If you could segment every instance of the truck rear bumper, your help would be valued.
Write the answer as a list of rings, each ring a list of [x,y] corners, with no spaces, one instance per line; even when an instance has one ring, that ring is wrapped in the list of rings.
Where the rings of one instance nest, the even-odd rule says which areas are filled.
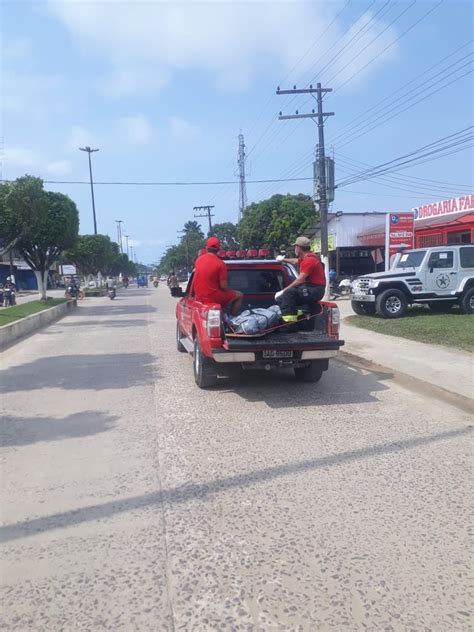
[[[213,359],[218,363],[236,363],[255,362],[255,353],[251,352],[237,352],[217,351],[213,351]]]
[[[213,359],[218,363],[252,363],[263,360],[261,357],[257,358],[257,354],[254,352],[236,352],[221,350],[213,352]],[[302,351],[300,356],[295,353],[295,359],[302,361],[312,360],[327,359],[337,356],[337,350],[321,349],[323,350],[310,350]]]

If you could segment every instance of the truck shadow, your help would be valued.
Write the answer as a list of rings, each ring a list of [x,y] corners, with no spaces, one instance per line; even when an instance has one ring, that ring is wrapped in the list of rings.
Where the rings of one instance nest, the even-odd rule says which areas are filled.
[[[36,443],[83,437],[99,434],[112,428],[118,417],[112,416],[99,411],[84,411],[61,418],[50,418],[39,416],[30,418],[7,416],[0,419],[0,447],[15,447],[28,445]]]
[[[384,382],[393,379],[393,374],[367,371],[347,366],[334,360],[319,382],[315,384],[298,382],[291,370],[285,370],[273,372],[251,371],[243,371],[233,372],[226,378],[219,380],[216,390],[231,391],[249,402],[265,402],[268,407],[277,409],[367,403],[380,401],[375,394],[390,389]]]
[[[132,387],[138,385],[152,384],[159,376],[156,371],[155,359],[153,355],[146,353],[114,353],[112,354],[89,354],[63,355],[40,358],[28,363],[11,367],[7,370],[0,371],[0,393],[9,393],[17,391],[30,391],[45,388],[58,388],[68,390],[95,390],[116,389]]]

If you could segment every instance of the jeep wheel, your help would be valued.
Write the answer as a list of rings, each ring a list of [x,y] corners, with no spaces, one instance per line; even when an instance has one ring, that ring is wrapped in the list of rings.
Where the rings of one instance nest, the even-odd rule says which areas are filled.
[[[298,381],[305,382],[310,382],[315,383],[319,381],[322,377],[323,371],[320,367],[320,363],[316,361],[310,362],[310,364],[304,367],[300,367],[294,368],[295,376]]]
[[[205,389],[214,386],[217,378],[217,375],[215,371],[214,361],[203,355],[197,335],[194,340],[193,367],[195,381],[199,388]]]
[[[428,303],[430,310],[434,312],[441,313],[445,313],[450,312],[455,303],[453,302],[439,301],[437,302],[432,302]]]
[[[183,353],[181,352],[186,352],[186,350],[180,340],[182,336],[180,330],[179,323],[177,323],[176,328],[176,341],[177,351]]]
[[[474,287],[471,287],[464,292],[459,301],[461,312],[465,314],[474,314]]]
[[[352,309],[356,314],[361,315],[375,315],[375,305],[372,303],[367,303],[359,301],[351,301],[351,305]]]
[[[395,289],[388,289],[380,293],[377,297],[375,306],[377,314],[378,314],[384,318],[393,319],[405,316],[407,312],[408,304],[407,298],[403,291],[393,288]]]

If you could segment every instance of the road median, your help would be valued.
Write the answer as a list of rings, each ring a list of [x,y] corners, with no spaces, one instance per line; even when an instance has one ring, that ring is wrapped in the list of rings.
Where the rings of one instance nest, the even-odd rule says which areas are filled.
[[[39,310],[31,303],[8,308],[1,312],[1,316],[5,316],[12,321],[0,326],[0,350],[4,350],[24,338],[34,333],[40,329],[53,323],[65,316],[69,312],[76,307],[76,300],[70,300],[68,301],[63,301],[50,307],[47,303],[41,305]],[[24,316],[19,312],[22,307],[26,311]]]

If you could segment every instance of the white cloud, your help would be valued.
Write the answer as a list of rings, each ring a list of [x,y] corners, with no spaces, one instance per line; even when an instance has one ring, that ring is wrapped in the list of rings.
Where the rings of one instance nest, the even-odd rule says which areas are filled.
[[[139,113],[135,115],[124,117],[118,120],[117,125],[119,140],[127,141],[135,145],[145,145],[150,143],[153,137],[153,128],[145,115]]]
[[[85,53],[100,55],[110,66],[110,72],[104,83],[106,93],[117,96],[134,95],[143,92],[156,91],[175,74],[186,71],[204,73],[212,76],[217,85],[226,89],[241,89],[246,87],[257,77],[263,75],[277,80],[297,63],[317,36],[322,37],[310,55],[305,56],[298,66],[298,72],[309,71],[323,50],[337,51],[340,41],[347,37],[348,29],[341,23],[326,33],[323,32],[341,4],[316,2],[234,2],[223,0],[216,2],[146,2],[136,3],[94,2],[49,0],[49,8],[82,47]],[[355,47],[350,45],[330,70],[347,67],[353,71],[359,69],[368,61],[368,57],[381,52],[386,42],[393,38],[393,28],[389,28],[378,41],[379,46],[371,47],[354,62],[355,53],[383,27],[380,21],[375,20],[368,29],[368,36]],[[374,63],[360,75],[365,76],[385,60],[381,53]]]
[[[7,147],[5,149],[4,158],[5,166],[8,168],[29,168],[37,166],[39,159],[38,155],[30,149],[18,147]]]
[[[170,131],[172,136],[174,140],[182,142],[189,142],[197,140],[201,137],[201,132],[198,127],[195,126],[189,122],[179,117],[173,116],[170,120]]]
[[[72,168],[72,163],[67,160],[57,160],[49,163],[45,166],[46,171],[52,175],[57,176],[62,176],[66,175],[70,173]]]
[[[81,147],[86,146],[94,146],[93,137],[93,133],[88,129],[80,125],[75,125],[70,129],[69,137],[67,145],[69,149],[73,150],[77,150]]]

